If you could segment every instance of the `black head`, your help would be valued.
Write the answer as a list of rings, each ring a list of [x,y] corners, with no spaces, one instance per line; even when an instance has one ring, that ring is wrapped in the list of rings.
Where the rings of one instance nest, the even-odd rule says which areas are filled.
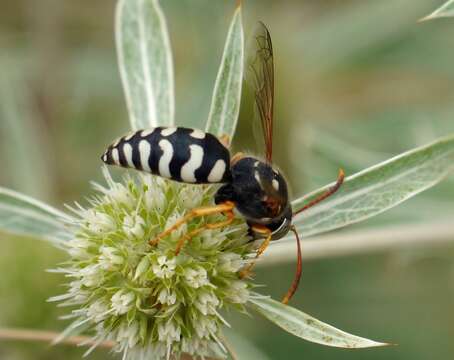
[[[280,172],[267,163],[251,157],[244,157],[233,164],[231,168],[232,182],[220,189],[217,195],[217,202],[225,200],[231,200],[235,202],[237,210],[243,215],[250,224],[257,224],[266,226],[273,231],[273,238],[277,239],[285,235],[289,230],[291,225],[292,211],[291,206],[288,200],[288,193],[287,184],[285,179]]]

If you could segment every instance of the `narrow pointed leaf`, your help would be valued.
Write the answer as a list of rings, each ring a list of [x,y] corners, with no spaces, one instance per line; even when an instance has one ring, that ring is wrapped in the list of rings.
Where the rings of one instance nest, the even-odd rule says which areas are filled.
[[[302,235],[306,237],[340,228],[369,218],[379,214],[395,206],[417,194],[437,184],[454,170],[454,135],[439,140],[431,144],[407,152],[348,177],[337,193],[319,204],[296,216],[293,221]],[[329,186],[325,187],[293,201],[292,206],[295,211],[324,192]]]
[[[432,13],[429,15],[421,19],[421,21],[429,20],[437,18],[446,17],[453,17],[454,15],[454,0],[449,0],[444,4]]]
[[[249,306],[263,316],[283,329],[292,334],[308,341],[332,347],[351,348],[363,348],[385,346],[389,344],[377,342],[350,334],[318,320],[313,317],[298,310],[292,307],[281,303],[270,298],[262,297],[250,299]]]
[[[122,80],[132,129],[148,128],[163,125],[174,125],[174,84],[172,55],[165,18],[157,0],[119,0],[116,11],[116,41],[120,74]]]
[[[226,41],[220,67],[218,73],[213,93],[211,106],[206,127],[206,131],[218,136],[227,135],[231,140],[236,128],[240,107],[244,62],[244,38],[241,13],[241,7],[239,6],[236,11],[231,22]]]
[[[28,196],[4,188],[0,188],[0,231],[3,231],[19,235],[29,236],[44,239],[56,244],[60,243],[69,239],[71,234],[69,230],[65,228],[64,222],[71,222],[72,218],[64,213],[50,206]]]

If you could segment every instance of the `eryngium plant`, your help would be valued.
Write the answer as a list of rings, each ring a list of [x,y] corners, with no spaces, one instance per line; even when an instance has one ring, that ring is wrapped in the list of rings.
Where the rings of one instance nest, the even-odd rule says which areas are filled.
[[[154,246],[149,245],[148,241],[170,226],[186,212],[195,207],[212,204],[213,187],[181,184],[148,175],[141,175],[134,178],[128,177],[123,184],[114,182],[106,170],[105,174],[108,187],[95,185],[100,194],[92,198],[88,209],[80,207],[73,209],[79,219],[77,223],[78,229],[73,239],[64,244],[71,258],[64,268],[55,270],[65,274],[69,280],[67,293],[50,300],[62,301],[61,305],[77,307],[68,318],[75,318],[71,328],[76,329],[83,325],[95,332],[93,344],[112,339],[116,342],[115,350],[142,358],[158,358],[185,353],[201,356],[213,356],[225,353],[225,348],[221,341],[220,327],[228,324],[220,314],[221,310],[230,308],[242,311],[250,296],[248,282],[239,279],[239,272],[252,253],[245,222],[238,219],[226,229],[207,229],[187,242],[177,257],[175,251],[179,237],[205,223],[218,220],[216,215],[190,221]]]
[[[238,272],[255,254],[242,218],[222,229],[207,230],[186,243],[181,253],[175,256],[177,239],[197,226],[218,221],[217,216],[197,218],[161,240],[157,247],[150,246],[148,241],[194,207],[212,204],[215,187],[182,185],[151,176],[136,173],[116,183],[104,168],[107,186],[95,185],[97,193],[85,208],[79,205],[72,209],[76,216],[65,213],[24,195],[0,187],[0,229],[14,233],[45,239],[68,251],[69,260],[55,271],[64,273],[68,280],[67,293],[50,299],[73,308],[67,317],[73,321],[56,341],[73,334],[89,332],[93,340],[89,351],[105,340],[127,359],[167,359],[185,352],[197,357],[213,356],[225,357],[227,348],[221,331],[227,324],[222,315],[226,309],[242,311],[252,309],[293,335],[323,345],[348,348],[380,346],[384,344],[352,335],[326,324],[296,309],[254,292],[252,283],[241,279]],[[300,233],[306,237],[337,229],[372,217],[433,186],[454,170],[454,136],[448,136],[428,145],[402,154],[347,178],[339,191],[320,205],[296,216],[293,222]],[[172,58],[165,20],[157,0],[120,0],[117,7],[116,34],[120,70],[132,129],[175,125]],[[210,112],[205,130],[218,136],[226,134],[233,138],[240,105],[244,55],[241,11],[238,7],[231,22],[214,90]],[[292,208],[299,209],[328,189],[329,185],[305,196],[292,200]],[[268,252],[274,252],[272,243]],[[288,237],[283,242],[295,240]]]
[[[239,271],[255,256],[244,219],[236,219],[231,225],[218,229],[207,229],[186,242],[181,252],[176,255],[177,243],[181,237],[204,224],[222,221],[222,214],[193,219],[162,239],[157,246],[151,246],[148,241],[167,229],[192,209],[204,205],[212,205],[216,187],[180,184],[153,176],[140,174],[135,177],[128,177],[121,183],[115,182],[104,168],[107,187],[94,184],[100,194],[92,198],[88,208],[77,205],[74,237],[64,245],[70,256],[70,261],[57,271],[63,272],[70,279],[67,293],[50,299],[75,308],[67,318],[74,319],[61,338],[75,331],[90,330],[94,334],[89,352],[103,341],[113,340],[115,350],[122,352],[124,358],[161,359],[186,353],[195,357],[226,357],[227,351],[220,329],[228,324],[221,314],[222,310],[231,309],[245,312],[245,303],[260,312],[262,308],[271,307],[264,316],[277,315],[282,320],[273,320],[285,328],[290,325],[282,311],[281,305],[251,291],[253,285],[242,279]],[[120,0],[117,10],[117,39],[120,67],[133,129],[173,124],[173,71],[165,21],[157,1]],[[239,7],[231,23],[215,87],[206,130],[219,136],[225,134],[233,137],[239,110],[243,69],[243,32]],[[299,312],[290,319],[298,321],[300,325],[287,330],[299,336],[335,346],[360,347],[383,345],[345,333]],[[298,327],[306,323],[312,330],[298,333]],[[155,34],[150,39],[143,29]]]

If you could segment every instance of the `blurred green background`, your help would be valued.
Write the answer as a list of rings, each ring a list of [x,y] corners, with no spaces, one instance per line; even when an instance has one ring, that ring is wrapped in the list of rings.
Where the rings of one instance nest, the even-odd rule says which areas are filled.
[[[334,179],[340,165],[350,174],[409,149],[454,132],[454,18],[417,24],[418,19],[431,12],[444,1],[434,0],[291,0],[279,1],[245,0],[244,19],[247,36],[258,19],[267,23],[273,37],[276,69],[276,99],[275,160],[287,175],[295,197]],[[89,180],[101,180],[99,155],[110,141],[129,127],[116,61],[113,30],[114,1],[19,0],[2,2],[0,14],[0,185],[24,192],[61,208],[63,203],[82,201],[90,192]],[[454,237],[452,246],[415,248],[374,254],[304,262],[303,281],[293,305],[337,327],[365,337],[400,344],[389,348],[351,351],[327,348],[302,341],[289,335],[262,319],[236,316],[232,320],[236,334],[248,338],[257,349],[250,359],[448,359],[454,356]],[[207,116],[212,91],[227,29],[234,7],[234,1],[208,0],[162,0],[167,17],[175,61],[177,120],[178,124],[202,127]],[[64,322],[56,319],[66,311],[46,302],[47,297],[62,293],[60,276],[43,271],[65,260],[65,255],[44,242],[0,234],[0,326],[58,330],[64,328]],[[425,223],[437,233],[436,222],[453,220],[454,180],[449,178],[443,184],[395,209],[354,227],[358,230]],[[0,359],[79,359],[84,349],[0,340]],[[293,275],[294,263],[258,268],[257,279],[277,298],[284,292]],[[255,151],[250,142],[252,109],[249,93],[245,90],[235,148]],[[106,359],[112,356],[99,349],[89,358]]]

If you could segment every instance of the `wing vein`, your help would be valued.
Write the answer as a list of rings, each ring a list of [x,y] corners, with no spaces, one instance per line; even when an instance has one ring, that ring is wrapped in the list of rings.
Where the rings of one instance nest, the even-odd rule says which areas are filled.
[[[259,121],[265,148],[264,150],[266,161],[272,163],[273,131],[274,95],[274,69],[273,52],[271,38],[269,32],[264,24],[260,22],[255,33],[255,51],[249,62],[249,80],[254,90],[254,95],[256,115]]]

